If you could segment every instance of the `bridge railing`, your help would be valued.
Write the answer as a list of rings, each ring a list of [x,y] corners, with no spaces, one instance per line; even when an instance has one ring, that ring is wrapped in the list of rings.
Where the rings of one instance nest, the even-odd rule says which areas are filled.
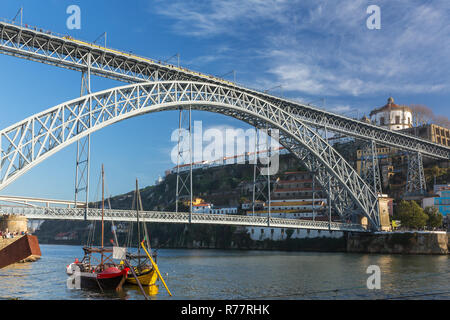
[[[304,229],[330,230],[335,231],[344,231],[364,232],[368,231],[358,224],[336,222],[318,221],[297,219],[275,218],[271,218],[255,216],[235,215],[193,213],[191,216],[191,223],[196,224],[210,224],[225,225],[248,226],[281,228]],[[5,206],[1,206],[0,210],[9,214],[23,215],[30,219],[73,220],[84,220],[84,216],[85,210],[77,208],[57,208]],[[140,220],[145,222],[164,223],[189,223],[189,213],[185,212],[177,212],[144,211],[139,214]],[[131,210],[104,209],[104,221],[121,221],[136,222],[136,211]],[[102,220],[102,209],[90,209],[88,213],[88,220]]]

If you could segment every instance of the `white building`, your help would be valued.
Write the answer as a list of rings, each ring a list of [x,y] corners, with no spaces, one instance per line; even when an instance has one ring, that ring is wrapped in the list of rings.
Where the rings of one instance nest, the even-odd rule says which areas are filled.
[[[211,213],[214,214],[237,214],[237,207],[229,207],[215,206],[211,209]]]
[[[260,241],[268,239],[275,241],[285,240],[288,236],[287,231],[289,229],[279,228],[272,228],[266,227],[262,228],[254,227],[246,227],[252,240]],[[319,237],[334,238],[339,238],[343,237],[343,232],[339,231],[318,230],[296,229],[290,229],[292,233],[289,239],[321,238]]]
[[[395,104],[393,98],[389,97],[387,104],[379,108],[372,110],[370,114],[371,122],[379,126],[392,130],[400,130],[410,128],[412,127],[412,112],[409,107]]]
[[[208,214],[211,213],[211,208],[212,210],[213,205],[209,203],[200,203],[196,204],[193,204],[192,207],[192,212],[195,213],[204,213]]]
[[[325,214],[327,199],[317,198],[319,199],[279,199],[270,201],[270,217],[275,218],[298,219],[303,219],[310,220],[315,219],[329,221]],[[287,239],[288,235],[287,229],[280,228],[260,227],[246,227],[251,239],[258,241],[269,239],[269,240],[278,241]],[[323,230],[322,231],[316,230],[292,229],[290,237],[292,239],[297,239],[324,237],[331,238],[339,238],[343,236],[342,232]],[[247,216],[254,216],[267,217],[269,213],[269,202],[264,203],[264,208],[257,210],[254,214],[251,210],[247,211]]]
[[[206,203],[202,202],[203,203],[199,203],[193,204],[192,208],[192,212],[194,213],[215,214],[237,214],[238,209],[237,207],[219,206],[214,206],[214,205],[210,203]]]

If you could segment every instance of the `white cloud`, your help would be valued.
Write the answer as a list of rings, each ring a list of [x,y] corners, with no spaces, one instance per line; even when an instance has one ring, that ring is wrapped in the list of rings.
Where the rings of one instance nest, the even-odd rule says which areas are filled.
[[[253,74],[259,73],[256,87],[265,87],[282,84],[283,91],[295,95],[351,95],[355,96],[377,94],[450,92],[450,77],[447,72],[450,66],[450,23],[450,1],[440,0],[424,3],[420,0],[376,1],[381,9],[381,30],[369,30],[366,26],[366,8],[370,3],[366,0],[336,1],[317,1],[313,0],[297,1],[256,0],[242,1],[235,0],[221,1],[217,0],[212,2],[176,1],[159,6],[158,12],[173,19],[175,31],[197,37],[212,37],[225,34],[233,37],[255,40],[247,45],[255,47],[253,51],[247,50],[242,52],[243,58],[261,61],[261,68],[253,70]]]

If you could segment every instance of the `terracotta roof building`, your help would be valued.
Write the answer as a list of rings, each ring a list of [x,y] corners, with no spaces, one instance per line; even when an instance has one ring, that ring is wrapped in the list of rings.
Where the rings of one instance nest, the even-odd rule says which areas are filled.
[[[372,110],[370,114],[371,121],[377,125],[392,130],[400,130],[410,128],[412,127],[412,111],[408,106],[400,105],[395,104],[393,97],[389,97],[387,104],[379,108]]]

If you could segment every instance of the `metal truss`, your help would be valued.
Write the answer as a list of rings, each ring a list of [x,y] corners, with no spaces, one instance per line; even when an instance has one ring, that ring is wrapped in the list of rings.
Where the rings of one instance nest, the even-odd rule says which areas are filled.
[[[0,190],[4,187],[48,157],[81,138],[95,131],[119,121],[146,113],[183,108],[188,108],[219,113],[239,119],[260,128],[268,126],[279,130],[281,143],[302,161],[312,158],[323,168],[322,172],[326,172],[332,176],[335,188],[340,188],[336,201],[344,194],[351,198],[361,214],[367,217],[371,227],[375,230],[379,229],[377,205],[377,196],[340,154],[314,131],[297,118],[283,110],[257,97],[232,89],[214,84],[183,81],[170,81],[129,85],[102,91],[72,100],[41,112],[0,131]]]
[[[422,195],[426,194],[426,184],[423,165],[422,156],[420,152],[414,153],[408,153],[407,158],[408,163],[407,172],[407,176],[406,189],[405,191],[407,195]]]
[[[180,108],[179,115],[178,142],[177,147],[178,147],[177,156],[177,166],[175,207],[175,211],[178,212],[178,207],[179,201],[183,198],[188,198],[190,203],[189,208],[189,212],[192,213],[193,190],[192,171],[193,158],[192,147],[192,109],[184,110]],[[186,130],[188,133],[188,150],[185,150],[185,145],[181,143],[184,142],[182,138],[182,130]],[[189,164],[189,170],[184,170],[180,172],[180,165],[184,165]],[[185,155],[188,154],[188,157]]]
[[[378,160],[377,151],[376,145],[374,141],[370,141],[362,150],[362,155],[361,164],[360,171],[361,169],[360,175],[368,184],[373,186],[374,192],[378,195],[382,195],[382,190],[381,179]]]
[[[267,93],[247,88],[226,80],[128,53],[65,37],[4,22],[0,22],[0,53],[6,54],[73,70],[82,71],[86,69],[89,64],[89,52],[91,56],[90,66],[92,74],[126,82],[161,81],[182,80],[206,82],[216,84],[259,97],[297,117],[306,124],[327,128],[332,131],[366,140],[374,140],[377,144],[394,147],[405,151],[420,152],[424,156],[445,160],[450,159],[450,148],[403,133],[393,131],[344,116],[322,110],[316,107],[274,96]]]
[[[271,178],[268,168],[270,164],[271,155],[270,148],[271,148],[269,140],[269,132],[266,126],[265,130],[256,130],[254,140],[253,179],[252,198],[252,211],[254,216],[255,210],[256,201],[259,200],[263,201],[267,203],[267,216],[269,221],[271,210]],[[266,167],[262,164],[258,164],[258,154],[263,154],[264,150],[266,154]],[[265,146],[261,147],[261,143],[260,139],[262,133],[265,133]],[[263,172],[266,171],[266,174]]]
[[[88,135],[78,140],[77,139],[76,158],[75,181],[75,187],[74,200],[76,205],[79,200],[80,196],[84,193],[85,199],[84,203],[87,217],[89,198],[89,191],[90,169],[90,145],[91,139],[90,135]],[[86,72],[82,72],[81,83],[81,87],[80,96],[91,93],[90,78],[90,69],[89,66]],[[80,132],[80,123],[77,127],[77,132]]]
[[[139,213],[141,221],[153,223],[183,223],[224,225],[247,226],[254,226],[267,227],[267,217],[262,217],[235,215],[203,214],[197,213],[175,212],[143,211]],[[85,209],[65,208],[57,208],[35,207],[29,208],[21,207],[1,206],[1,210],[6,213],[23,215],[30,219],[84,220]],[[329,222],[296,219],[274,218],[270,218],[270,226],[277,228],[308,229],[359,232],[368,232],[359,224],[353,224],[332,222],[330,226]],[[126,221],[131,222],[136,221],[136,210],[126,210],[104,209],[104,221]],[[101,209],[97,209],[91,208],[88,213],[88,220],[102,220]]]

